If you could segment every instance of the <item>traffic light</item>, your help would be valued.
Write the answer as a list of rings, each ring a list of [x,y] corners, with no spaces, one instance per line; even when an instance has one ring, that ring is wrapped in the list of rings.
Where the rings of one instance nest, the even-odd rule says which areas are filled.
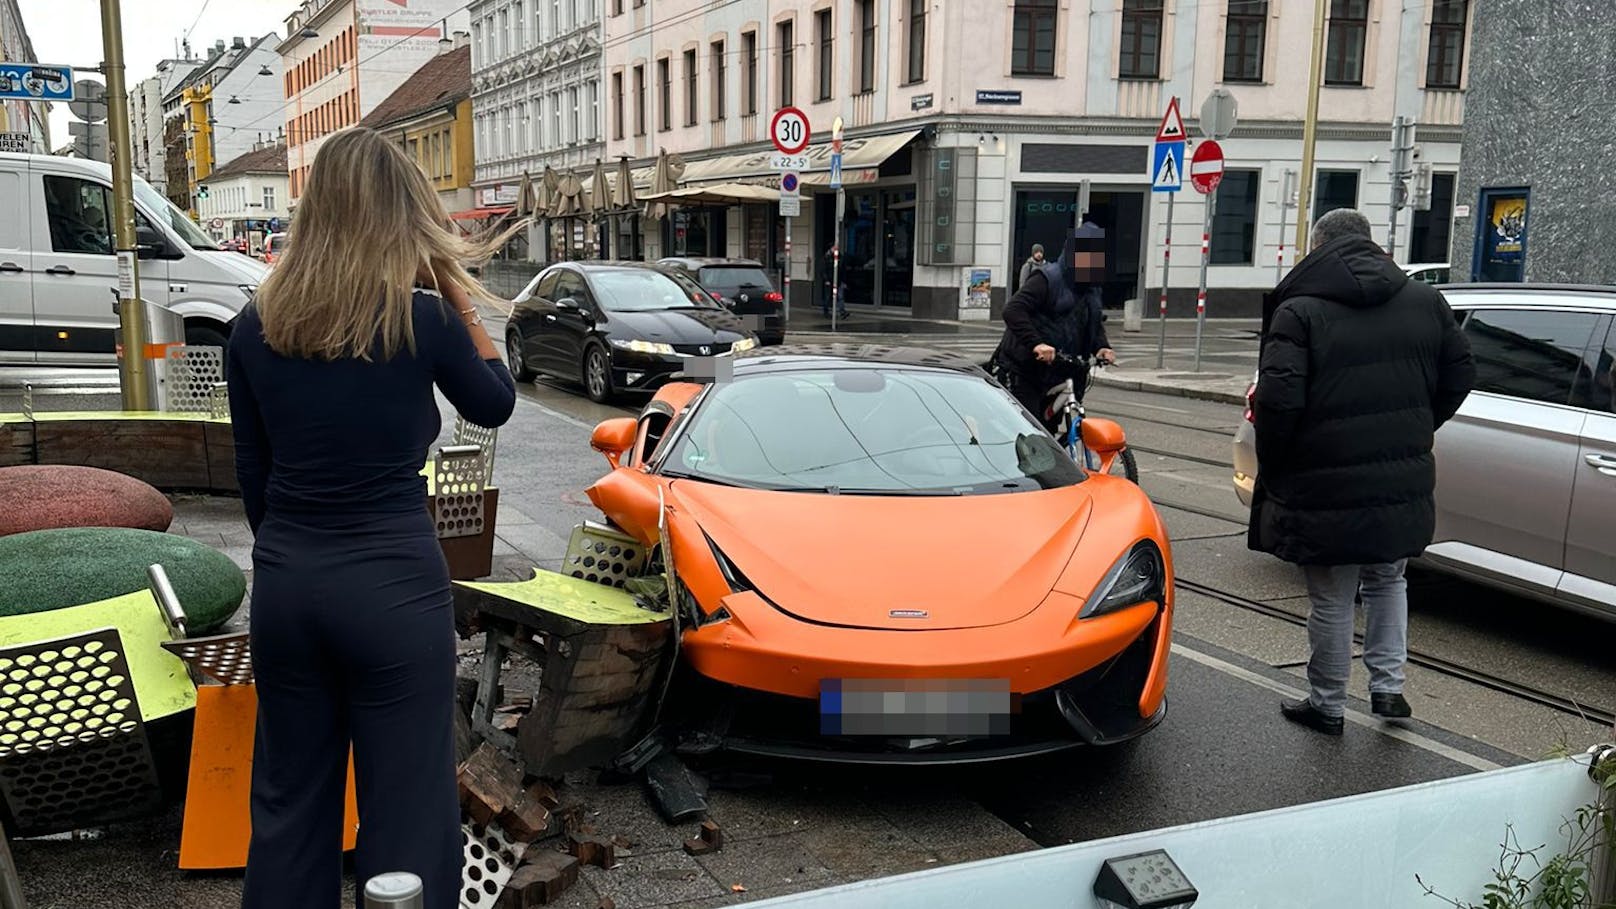
[[[197,193],[199,199],[206,200],[209,196],[209,187],[205,184],[199,184]]]
[[[1415,174],[1412,198],[1412,208],[1417,211],[1430,211],[1432,202],[1432,165],[1427,163],[1418,165]]]

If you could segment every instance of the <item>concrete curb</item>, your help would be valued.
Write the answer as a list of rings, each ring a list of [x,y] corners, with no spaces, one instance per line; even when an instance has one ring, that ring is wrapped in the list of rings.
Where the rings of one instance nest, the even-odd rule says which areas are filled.
[[[1198,387],[1158,380],[1153,377],[1119,375],[1107,371],[1096,373],[1093,378],[1093,385],[1132,391],[1136,391],[1244,406],[1245,401],[1244,392],[1234,392],[1218,388]]]

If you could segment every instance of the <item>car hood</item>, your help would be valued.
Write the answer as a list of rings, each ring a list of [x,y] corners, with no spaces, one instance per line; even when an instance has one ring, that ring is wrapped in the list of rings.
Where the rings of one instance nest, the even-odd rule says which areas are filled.
[[[1035,492],[934,497],[838,495],[745,489],[677,479],[670,486],[676,500],[763,597],[782,610],[805,621],[836,626],[917,631],[981,627],[1011,622],[1028,614],[1043,602],[1067,567],[1090,519],[1092,502],[1085,484]]]
[[[676,310],[620,311],[610,313],[610,334],[615,337],[634,338],[657,342],[676,344],[731,343],[747,336],[742,322],[733,314],[723,309],[681,309]]]
[[[193,250],[195,255],[236,278],[240,284],[255,286],[261,283],[270,270],[264,264],[250,257],[237,252],[210,250]]]

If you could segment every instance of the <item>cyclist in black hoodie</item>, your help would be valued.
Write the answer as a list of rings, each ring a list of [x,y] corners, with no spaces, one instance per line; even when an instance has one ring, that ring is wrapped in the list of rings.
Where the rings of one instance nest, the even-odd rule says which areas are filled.
[[[1104,277],[1104,230],[1089,222],[1069,232],[1059,259],[1033,269],[1020,289],[1008,300],[1003,315],[1005,330],[991,363],[999,379],[1026,409],[1049,425],[1044,413],[1044,401],[1052,388],[1073,377],[1076,394],[1081,398],[1086,384],[1087,358],[1092,356],[1104,364],[1115,362],[1103,323],[1101,287]],[[1057,352],[1077,361],[1076,366],[1064,366],[1056,362]]]

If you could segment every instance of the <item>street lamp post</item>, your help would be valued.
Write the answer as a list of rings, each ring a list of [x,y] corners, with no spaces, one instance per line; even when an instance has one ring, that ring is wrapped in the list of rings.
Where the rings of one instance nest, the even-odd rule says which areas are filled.
[[[147,331],[146,316],[140,294],[135,214],[132,199],[131,140],[126,89],[120,0],[102,0],[101,9],[104,52],[103,73],[106,79],[111,166],[112,170],[114,243],[118,270],[118,309],[122,333],[119,366],[122,405],[124,410],[143,411],[152,409],[153,390],[147,355]]]

